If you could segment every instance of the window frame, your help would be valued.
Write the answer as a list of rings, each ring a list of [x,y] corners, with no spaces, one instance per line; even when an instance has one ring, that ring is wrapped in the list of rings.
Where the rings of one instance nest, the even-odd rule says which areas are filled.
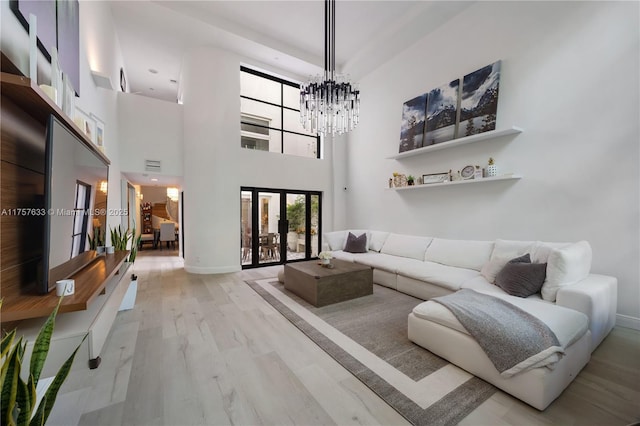
[[[293,154],[288,154],[284,152],[284,137],[285,133],[306,137],[316,140],[316,159],[321,159],[320,144],[320,135],[316,133],[316,136],[284,129],[284,110],[297,112],[299,114],[301,110],[284,105],[284,85],[293,87],[299,90],[300,85],[296,83],[253,69],[240,65],[240,71],[273,81],[280,84],[280,104],[275,103],[258,99],[248,96],[240,95],[240,99],[245,99],[279,108],[280,110],[280,118],[281,128],[277,128],[269,126],[264,126],[246,121],[243,121],[243,116],[250,116],[253,114],[241,112],[241,125],[250,125],[280,132],[280,149],[279,153],[284,155],[297,156]],[[245,135],[241,130],[241,136],[253,137],[255,138],[257,134],[249,132]],[[276,152],[274,151],[264,151],[267,152]],[[314,158],[312,157],[302,157],[305,158]]]

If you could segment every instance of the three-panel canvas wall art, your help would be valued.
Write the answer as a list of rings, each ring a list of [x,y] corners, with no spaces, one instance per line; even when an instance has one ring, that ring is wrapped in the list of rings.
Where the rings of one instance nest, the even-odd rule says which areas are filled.
[[[499,88],[500,66],[501,62],[497,61],[463,77],[429,91],[404,103],[402,113],[401,132],[399,152],[408,151],[495,129]]]

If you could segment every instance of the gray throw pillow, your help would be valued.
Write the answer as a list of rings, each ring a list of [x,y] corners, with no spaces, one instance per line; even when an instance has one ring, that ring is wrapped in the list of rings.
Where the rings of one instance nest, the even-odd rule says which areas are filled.
[[[366,247],[367,242],[366,237],[366,233],[364,233],[357,238],[353,233],[349,232],[345,246],[344,251],[354,253],[366,253],[367,250]]]
[[[525,298],[540,291],[546,277],[546,263],[541,264],[537,263],[530,263],[530,254],[513,259],[507,263],[503,269],[496,275],[495,284],[509,294],[512,295]]]

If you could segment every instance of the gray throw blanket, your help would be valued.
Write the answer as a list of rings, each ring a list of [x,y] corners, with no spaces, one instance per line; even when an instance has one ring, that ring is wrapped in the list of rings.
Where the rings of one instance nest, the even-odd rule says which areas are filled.
[[[463,289],[455,293],[446,296],[430,299],[447,307],[481,347],[503,377],[510,377],[519,372],[542,366],[552,366],[565,353],[556,336],[548,326],[534,316],[504,300],[468,289]]]

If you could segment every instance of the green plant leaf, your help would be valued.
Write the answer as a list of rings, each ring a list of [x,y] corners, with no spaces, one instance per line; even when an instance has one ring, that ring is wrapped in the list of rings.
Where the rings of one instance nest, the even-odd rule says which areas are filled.
[[[17,420],[17,426],[24,426],[28,425],[33,409],[34,402],[31,397],[36,393],[31,394],[28,385],[20,378],[18,379],[17,392],[16,404],[20,409],[19,414]],[[33,383],[33,377],[31,374],[28,382]]]
[[[4,360],[7,369],[3,363],[3,372],[1,380],[1,387],[0,405],[2,412],[0,413],[4,424],[15,425],[20,411],[15,412],[17,407],[16,402],[18,390],[18,381],[21,368],[21,362],[20,349],[22,345],[22,338],[20,338],[9,354],[8,358]]]
[[[14,338],[16,334],[16,330],[15,329],[10,332],[3,337],[1,344],[1,358],[5,358],[13,342]]]
[[[46,394],[45,394],[35,414],[31,420],[29,424],[31,426],[44,426],[46,420],[45,413],[46,400],[47,398]]]
[[[46,321],[40,330],[34,344],[30,362],[30,371],[33,376],[35,385],[37,386],[40,375],[45,363],[49,349],[51,337],[52,336],[55,323],[55,318],[64,296],[61,296],[55,308]]]
[[[80,347],[88,336],[88,332],[71,355],[62,366],[56,375],[53,381],[47,390],[38,408],[38,412],[40,412],[40,406],[44,405],[44,410],[43,425],[47,419],[55,402],[59,390],[68,375],[73,363],[75,357]]]

